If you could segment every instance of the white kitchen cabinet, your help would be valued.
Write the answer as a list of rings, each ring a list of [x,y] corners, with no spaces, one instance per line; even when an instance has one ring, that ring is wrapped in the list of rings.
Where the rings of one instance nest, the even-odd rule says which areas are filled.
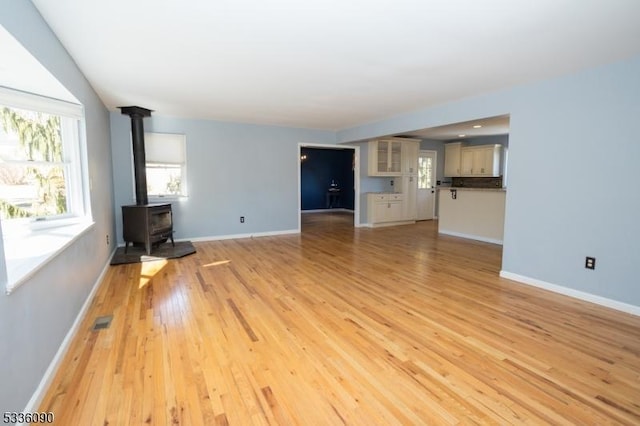
[[[462,143],[458,142],[445,144],[445,159],[444,176],[448,177],[452,177],[461,176],[461,153]]]
[[[392,225],[404,223],[414,223],[417,216],[417,186],[418,158],[420,147],[420,141],[416,139],[404,138],[386,138],[369,142],[369,151],[368,175],[373,176],[392,176],[395,183],[395,193],[367,193],[367,211],[368,221],[371,226]]]
[[[400,180],[400,191],[404,196],[402,208],[402,218],[405,220],[415,221],[417,217],[417,200],[418,160],[420,148],[420,141],[413,139],[407,139],[402,142],[402,156],[403,160],[402,173]]]
[[[403,211],[402,215],[404,220],[408,220],[415,221],[417,218],[417,193],[418,187],[417,183],[418,178],[417,175],[406,175],[402,177],[402,192],[404,196],[403,205]]]
[[[369,156],[368,171],[369,176],[399,176],[402,171],[402,140],[393,139],[382,139],[369,142],[368,152]]]
[[[404,194],[398,193],[367,193],[367,203],[368,221],[371,226],[374,226],[382,224],[393,224],[404,220],[403,216],[404,212],[403,210]]]
[[[402,175],[417,175],[418,159],[419,152],[420,148],[419,144],[419,140],[410,139],[406,139],[402,141]]]
[[[475,149],[465,148],[461,149],[460,162],[460,172],[459,176],[472,176],[473,174],[474,164],[475,166],[479,165],[476,153],[479,152]]]
[[[495,145],[481,145],[461,148],[461,176],[478,177],[496,177],[500,176],[500,167],[501,145],[497,144]]]

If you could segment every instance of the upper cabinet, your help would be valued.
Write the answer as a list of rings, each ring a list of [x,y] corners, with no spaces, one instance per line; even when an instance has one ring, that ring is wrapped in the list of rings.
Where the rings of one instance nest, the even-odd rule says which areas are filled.
[[[384,138],[386,139],[373,140],[369,142],[368,153],[369,153],[368,172],[368,176],[398,176],[417,172],[417,156],[419,149],[419,141],[405,138]]]
[[[444,176],[448,177],[452,177],[461,176],[461,153],[462,143],[458,142],[445,144],[445,159]]]
[[[461,159],[462,167],[462,176],[489,177],[496,177],[500,176],[500,165],[501,145],[487,145],[468,147],[463,147]]]
[[[497,144],[493,145],[463,146],[459,143],[445,144],[445,176],[485,177],[496,177],[500,176],[500,162],[502,145]],[[457,145],[450,148],[449,145]]]
[[[402,154],[402,146],[400,141],[396,141],[392,139],[382,139],[369,142],[369,157],[368,174],[371,176],[397,176],[401,174]]]
[[[461,163],[460,172],[460,176],[472,176],[475,164],[477,169],[479,164],[480,159],[479,156],[480,150],[463,149],[461,150],[460,165]]]

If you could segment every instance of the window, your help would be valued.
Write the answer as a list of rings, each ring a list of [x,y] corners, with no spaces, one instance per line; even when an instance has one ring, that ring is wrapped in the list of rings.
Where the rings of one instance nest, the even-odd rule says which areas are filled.
[[[418,173],[418,189],[429,189],[433,187],[433,182],[431,181],[432,175],[433,164],[432,163],[433,159],[431,157],[423,156],[419,156]]]
[[[0,216],[5,230],[18,224],[32,226],[37,222],[82,217],[86,213],[81,174],[79,129],[82,110],[81,106],[6,89],[0,90]]]
[[[156,133],[145,133],[145,148],[147,187],[149,197],[174,197],[187,196],[186,173],[186,140],[185,135],[178,134]]]
[[[72,241],[92,226],[88,195],[88,180],[86,176],[86,154],[82,134],[84,113],[81,105],[0,87],[0,213],[6,270],[6,289],[7,295],[26,280],[31,274],[44,265]]]

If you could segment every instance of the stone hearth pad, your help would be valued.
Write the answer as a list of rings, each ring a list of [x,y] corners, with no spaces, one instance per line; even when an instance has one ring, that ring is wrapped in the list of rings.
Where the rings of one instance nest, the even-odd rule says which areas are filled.
[[[151,255],[147,255],[144,247],[130,246],[125,254],[125,247],[118,247],[111,260],[111,265],[125,264],[130,263],[135,263],[165,259],[180,258],[195,253],[196,249],[190,241],[175,242],[175,248],[169,242],[163,243],[151,250]]]

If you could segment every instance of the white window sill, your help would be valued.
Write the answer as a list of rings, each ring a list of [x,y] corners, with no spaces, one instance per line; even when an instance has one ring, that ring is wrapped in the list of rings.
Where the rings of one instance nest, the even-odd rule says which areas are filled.
[[[83,234],[93,227],[94,223],[89,220],[72,224],[42,229],[21,235],[4,235],[4,249],[7,274],[6,294],[9,294],[26,281],[37,271],[44,266]]]

